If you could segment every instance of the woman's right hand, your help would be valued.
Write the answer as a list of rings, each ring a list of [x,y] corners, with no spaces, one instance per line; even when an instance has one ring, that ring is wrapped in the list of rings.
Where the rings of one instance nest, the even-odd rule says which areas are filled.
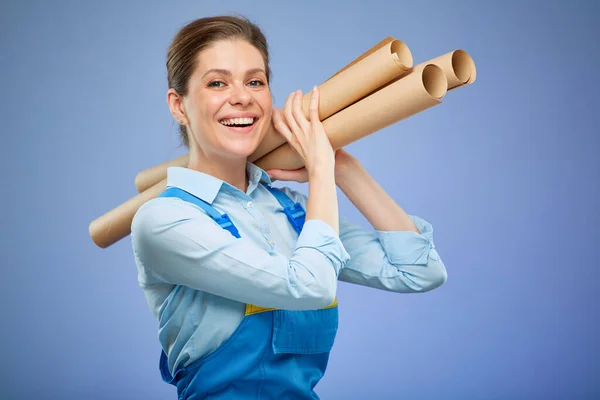
[[[286,101],[283,111],[273,107],[273,124],[277,131],[281,133],[290,145],[298,154],[303,160],[309,177],[318,171],[322,172],[327,171],[333,173],[335,165],[335,153],[318,115],[319,97],[319,92],[316,86],[312,89],[309,111],[309,119],[306,118],[302,110],[302,92],[299,90],[290,94]]]

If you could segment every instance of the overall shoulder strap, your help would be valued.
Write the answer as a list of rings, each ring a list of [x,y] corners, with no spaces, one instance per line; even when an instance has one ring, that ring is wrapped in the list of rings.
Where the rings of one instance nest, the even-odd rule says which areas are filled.
[[[281,190],[272,186],[270,187],[265,183],[262,185],[273,194],[283,208],[286,215],[288,219],[298,234],[300,234],[304,224],[306,214],[304,209],[301,204],[297,202],[295,203]]]
[[[224,229],[228,230],[235,238],[240,238],[240,235],[237,229],[227,214],[221,214],[212,206],[203,200],[182,189],[174,187],[169,187],[157,197],[176,197],[188,202],[192,203],[200,207],[217,223]]]

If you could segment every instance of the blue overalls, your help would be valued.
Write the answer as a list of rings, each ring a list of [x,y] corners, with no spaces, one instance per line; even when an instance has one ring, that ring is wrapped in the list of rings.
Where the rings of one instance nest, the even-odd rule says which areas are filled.
[[[179,400],[207,399],[320,399],[313,389],[325,372],[338,327],[337,299],[329,306],[320,310],[295,311],[265,308],[247,304],[244,318],[232,335],[214,351],[184,368],[178,369],[173,376],[169,371],[167,356],[162,351],[159,365],[162,378],[165,382],[176,385]],[[206,202],[179,188],[171,187],[162,192],[161,197],[177,197],[202,207],[219,225],[239,238],[239,232],[227,214],[222,215]],[[299,203],[295,203],[284,193],[278,189],[264,185],[278,200],[295,230],[299,235],[305,220],[305,211]]]

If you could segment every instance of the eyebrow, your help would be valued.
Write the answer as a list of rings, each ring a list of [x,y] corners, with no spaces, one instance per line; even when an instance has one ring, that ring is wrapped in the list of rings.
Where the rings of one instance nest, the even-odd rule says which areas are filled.
[[[203,74],[201,78],[202,79],[207,75],[210,73],[216,73],[228,76],[232,76],[232,75],[231,71],[224,69],[210,69]],[[246,71],[246,75],[249,75],[254,74],[259,72],[264,74],[266,76],[266,72],[261,68],[254,68]]]

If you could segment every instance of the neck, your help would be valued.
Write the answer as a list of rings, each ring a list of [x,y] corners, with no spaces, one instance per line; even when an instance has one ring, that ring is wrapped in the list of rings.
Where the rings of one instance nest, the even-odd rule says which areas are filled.
[[[187,168],[208,174],[217,178],[237,188],[246,193],[248,184],[248,180],[246,172],[247,158],[232,158],[224,159],[214,155],[208,155],[204,154],[200,151],[190,151],[190,158]]]

